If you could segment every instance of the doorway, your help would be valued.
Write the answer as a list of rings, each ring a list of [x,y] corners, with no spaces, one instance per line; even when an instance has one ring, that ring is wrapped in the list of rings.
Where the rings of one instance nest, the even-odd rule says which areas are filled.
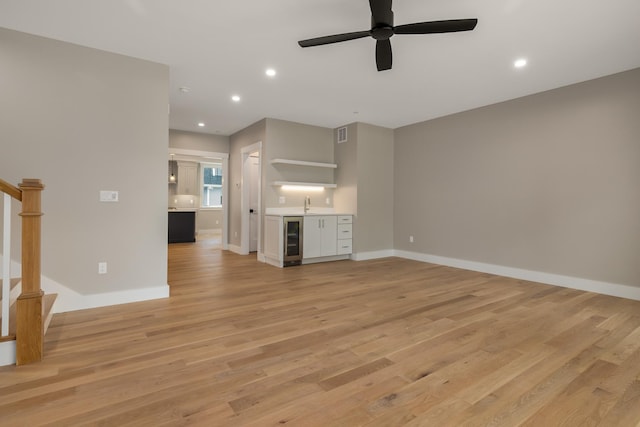
[[[260,258],[261,248],[261,169],[261,141],[246,147],[242,151],[242,199],[241,251],[243,254],[256,253]]]
[[[229,247],[228,235],[228,221],[229,209],[228,196],[229,192],[228,185],[229,154],[196,150],[173,148],[169,147],[169,159],[190,162],[198,165],[196,176],[198,189],[196,197],[187,197],[198,202],[196,206],[187,206],[197,208],[200,214],[198,220],[204,221],[203,227],[197,228],[215,229],[216,233],[215,240],[225,250]],[[215,182],[205,183],[202,165],[215,166],[221,168],[215,172]],[[171,201],[179,203],[182,197],[169,197]],[[211,202],[215,199],[220,201],[220,206],[214,206],[216,203],[204,203],[208,201]],[[206,194],[207,187],[212,187],[210,194]],[[171,185],[169,185],[169,196],[172,192]],[[209,209],[218,213],[210,212],[205,212]],[[178,189],[172,189],[175,193]]]

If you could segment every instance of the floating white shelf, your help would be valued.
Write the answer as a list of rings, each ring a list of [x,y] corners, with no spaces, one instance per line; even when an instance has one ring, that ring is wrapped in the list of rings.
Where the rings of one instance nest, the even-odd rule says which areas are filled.
[[[319,167],[326,168],[333,168],[333,169],[337,168],[337,164],[332,163],[314,162],[295,160],[285,159],[281,159],[272,159],[270,164],[285,164],[301,166]]]
[[[316,183],[302,182],[280,181],[276,181],[271,184],[274,186],[285,186],[283,185],[302,186],[321,187],[328,188],[337,188],[337,184],[325,183]]]

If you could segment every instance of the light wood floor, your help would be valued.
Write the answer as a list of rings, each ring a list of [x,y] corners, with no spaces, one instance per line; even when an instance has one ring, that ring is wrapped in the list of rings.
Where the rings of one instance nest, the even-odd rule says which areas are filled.
[[[218,249],[214,243],[170,244],[169,279],[172,297],[168,299],[55,315],[47,335],[45,361],[36,365],[0,368],[0,426],[51,424],[65,426],[92,424],[108,425],[303,426],[637,426],[640,422],[640,302],[616,298],[399,259],[354,262],[346,261],[279,269]]]

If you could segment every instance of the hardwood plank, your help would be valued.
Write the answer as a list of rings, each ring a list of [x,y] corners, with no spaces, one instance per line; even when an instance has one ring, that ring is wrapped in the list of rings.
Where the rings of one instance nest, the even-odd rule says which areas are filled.
[[[168,425],[265,426],[274,425],[335,426],[492,425],[583,425],[636,426],[640,421],[640,302],[396,258],[357,262],[345,261],[280,269],[257,262],[254,256],[241,256],[218,249],[220,245],[203,240],[193,244],[169,245],[169,280],[172,298],[54,315],[45,340],[45,360],[33,365],[0,368],[0,425]]]

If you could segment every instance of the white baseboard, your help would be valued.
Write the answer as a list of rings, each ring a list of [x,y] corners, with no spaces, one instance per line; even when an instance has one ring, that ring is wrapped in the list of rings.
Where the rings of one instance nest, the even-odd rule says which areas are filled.
[[[395,256],[394,251],[392,250],[378,250],[380,251],[360,252],[351,254],[351,259],[357,261],[363,261],[367,260],[383,258]]]
[[[536,282],[602,294],[636,300],[640,300],[640,287],[617,284],[542,272],[483,263],[420,253],[398,250],[394,251],[395,256],[408,259],[475,271],[487,273],[529,281]]]
[[[146,288],[142,288],[95,294],[80,294],[56,282],[43,278],[41,286],[45,293],[54,293],[59,294],[53,307],[53,313],[57,313],[122,304],[144,301],[169,297],[169,286],[167,285]]]
[[[247,255],[247,253],[242,252],[241,247],[236,245],[230,244],[228,246],[228,250],[229,250],[237,254],[243,255]]]
[[[324,262],[333,261],[346,260],[350,258],[350,255],[346,254],[342,254],[344,255],[327,256],[323,257],[311,258],[305,258],[303,257],[302,261],[302,265],[309,264],[320,263]]]
[[[220,235],[222,234],[222,230],[221,228],[218,228],[214,229],[199,229],[197,232],[198,235]]]
[[[164,298],[169,298],[169,288],[168,284],[158,286],[95,294],[81,294],[45,276],[41,276],[41,287],[45,293],[51,294],[54,293],[58,295],[52,309],[53,314],[57,313],[122,304]],[[21,269],[21,265],[12,260],[11,271],[20,273]]]
[[[16,362],[16,340],[7,341],[0,343],[0,366],[14,365]]]

